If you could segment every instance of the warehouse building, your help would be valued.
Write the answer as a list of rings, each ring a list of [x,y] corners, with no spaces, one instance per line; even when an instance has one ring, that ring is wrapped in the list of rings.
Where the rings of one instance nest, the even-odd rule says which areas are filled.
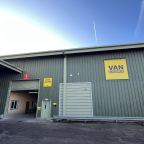
[[[35,53],[24,54],[4,56],[0,56],[0,115],[3,116],[12,115],[16,118],[20,115],[32,115],[37,118],[41,118],[48,119],[55,116],[59,117],[80,118],[132,118],[144,118],[144,74],[143,76],[144,68],[144,44],[133,44],[116,46],[94,47],[90,48],[72,49],[66,50]]]

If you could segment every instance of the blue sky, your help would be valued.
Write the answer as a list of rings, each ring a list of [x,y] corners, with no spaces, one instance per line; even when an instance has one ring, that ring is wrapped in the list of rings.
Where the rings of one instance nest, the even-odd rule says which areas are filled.
[[[26,21],[35,27],[41,28],[45,31],[51,31],[52,35],[57,35],[67,42],[67,47],[70,48],[88,47],[95,46],[109,45],[122,44],[133,43],[144,42],[144,0],[0,0],[0,9],[3,9],[5,11],[3,13],[7,11],[13,15],[18,15],[22,20]],[[95,22],[96,31],[96,35],[97,39],[95,39],[93,21]],[[52,50],[49,48],[42,49],[37,48],[36,51],[45,50]],[[4,22],[0,18],[0,23]],[[62,45],[60,49],[63,49]],[[13,53],[16,53],[15,49]],[[32,51],[35,51],[33,48]],[[56,41],[53,42],[56,43]]]

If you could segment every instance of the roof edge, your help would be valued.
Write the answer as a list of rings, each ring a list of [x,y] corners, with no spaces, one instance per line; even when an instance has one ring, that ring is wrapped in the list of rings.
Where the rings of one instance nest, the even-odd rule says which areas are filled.
[[[106,46],[96,47],[98,48],[95,47],[79,49],[74,50],[73,48],[73,50],[69,50],[65,51],[65,54],[72,54],[79,53],[94,52],[98,52],[107,51],[120,50],[135,49],[140,48],[144,48],[144,43],[138,43],[136,44],[132,44],[122,45],[118,45]]]
[[[0,64],[3,66],[12,70],[19,73],[22,73],[24,71],[22,69],[15,66],[3,60],[0,60]]]
[[[62,55],[74,54],[79,53],[95,52],[105,51],[120,50],[133,49],[140,48],[144,48],[144,43],[132,43],[134,44],[130,44],[116,45],[104,46],[88,47],[78,48],[68,49],[62,50],[48,51],[36,52],[32,53],[28,53],[18,54],[10,55],[0,56],[0,58],[5,60],[12,59],[28,58],[37,57],[47,56]]]

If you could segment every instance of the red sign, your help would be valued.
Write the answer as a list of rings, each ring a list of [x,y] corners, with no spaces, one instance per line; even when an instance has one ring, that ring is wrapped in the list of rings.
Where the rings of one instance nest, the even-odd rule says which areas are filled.
[[[26,73],[27,74],[23,74],[23,80],[28,80],[30,77],[30,75]]]

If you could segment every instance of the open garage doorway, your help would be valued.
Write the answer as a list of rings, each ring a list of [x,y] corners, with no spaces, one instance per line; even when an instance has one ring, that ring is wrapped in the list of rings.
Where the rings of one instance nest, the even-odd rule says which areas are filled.
[[[13,118],[34,118],[36,117],[37,105],[38,95],[38,91],[12,91],[10,95],[8,109],[8,117]]]
[[[11,119],[23,119],[36,118],[37,112],[37,106],[39,94],[39,80],[29,80],[27,81],[22,80],[18,81],[12,81],[11,84],[10,91],[8,95],[6,110],[5,117]]]

